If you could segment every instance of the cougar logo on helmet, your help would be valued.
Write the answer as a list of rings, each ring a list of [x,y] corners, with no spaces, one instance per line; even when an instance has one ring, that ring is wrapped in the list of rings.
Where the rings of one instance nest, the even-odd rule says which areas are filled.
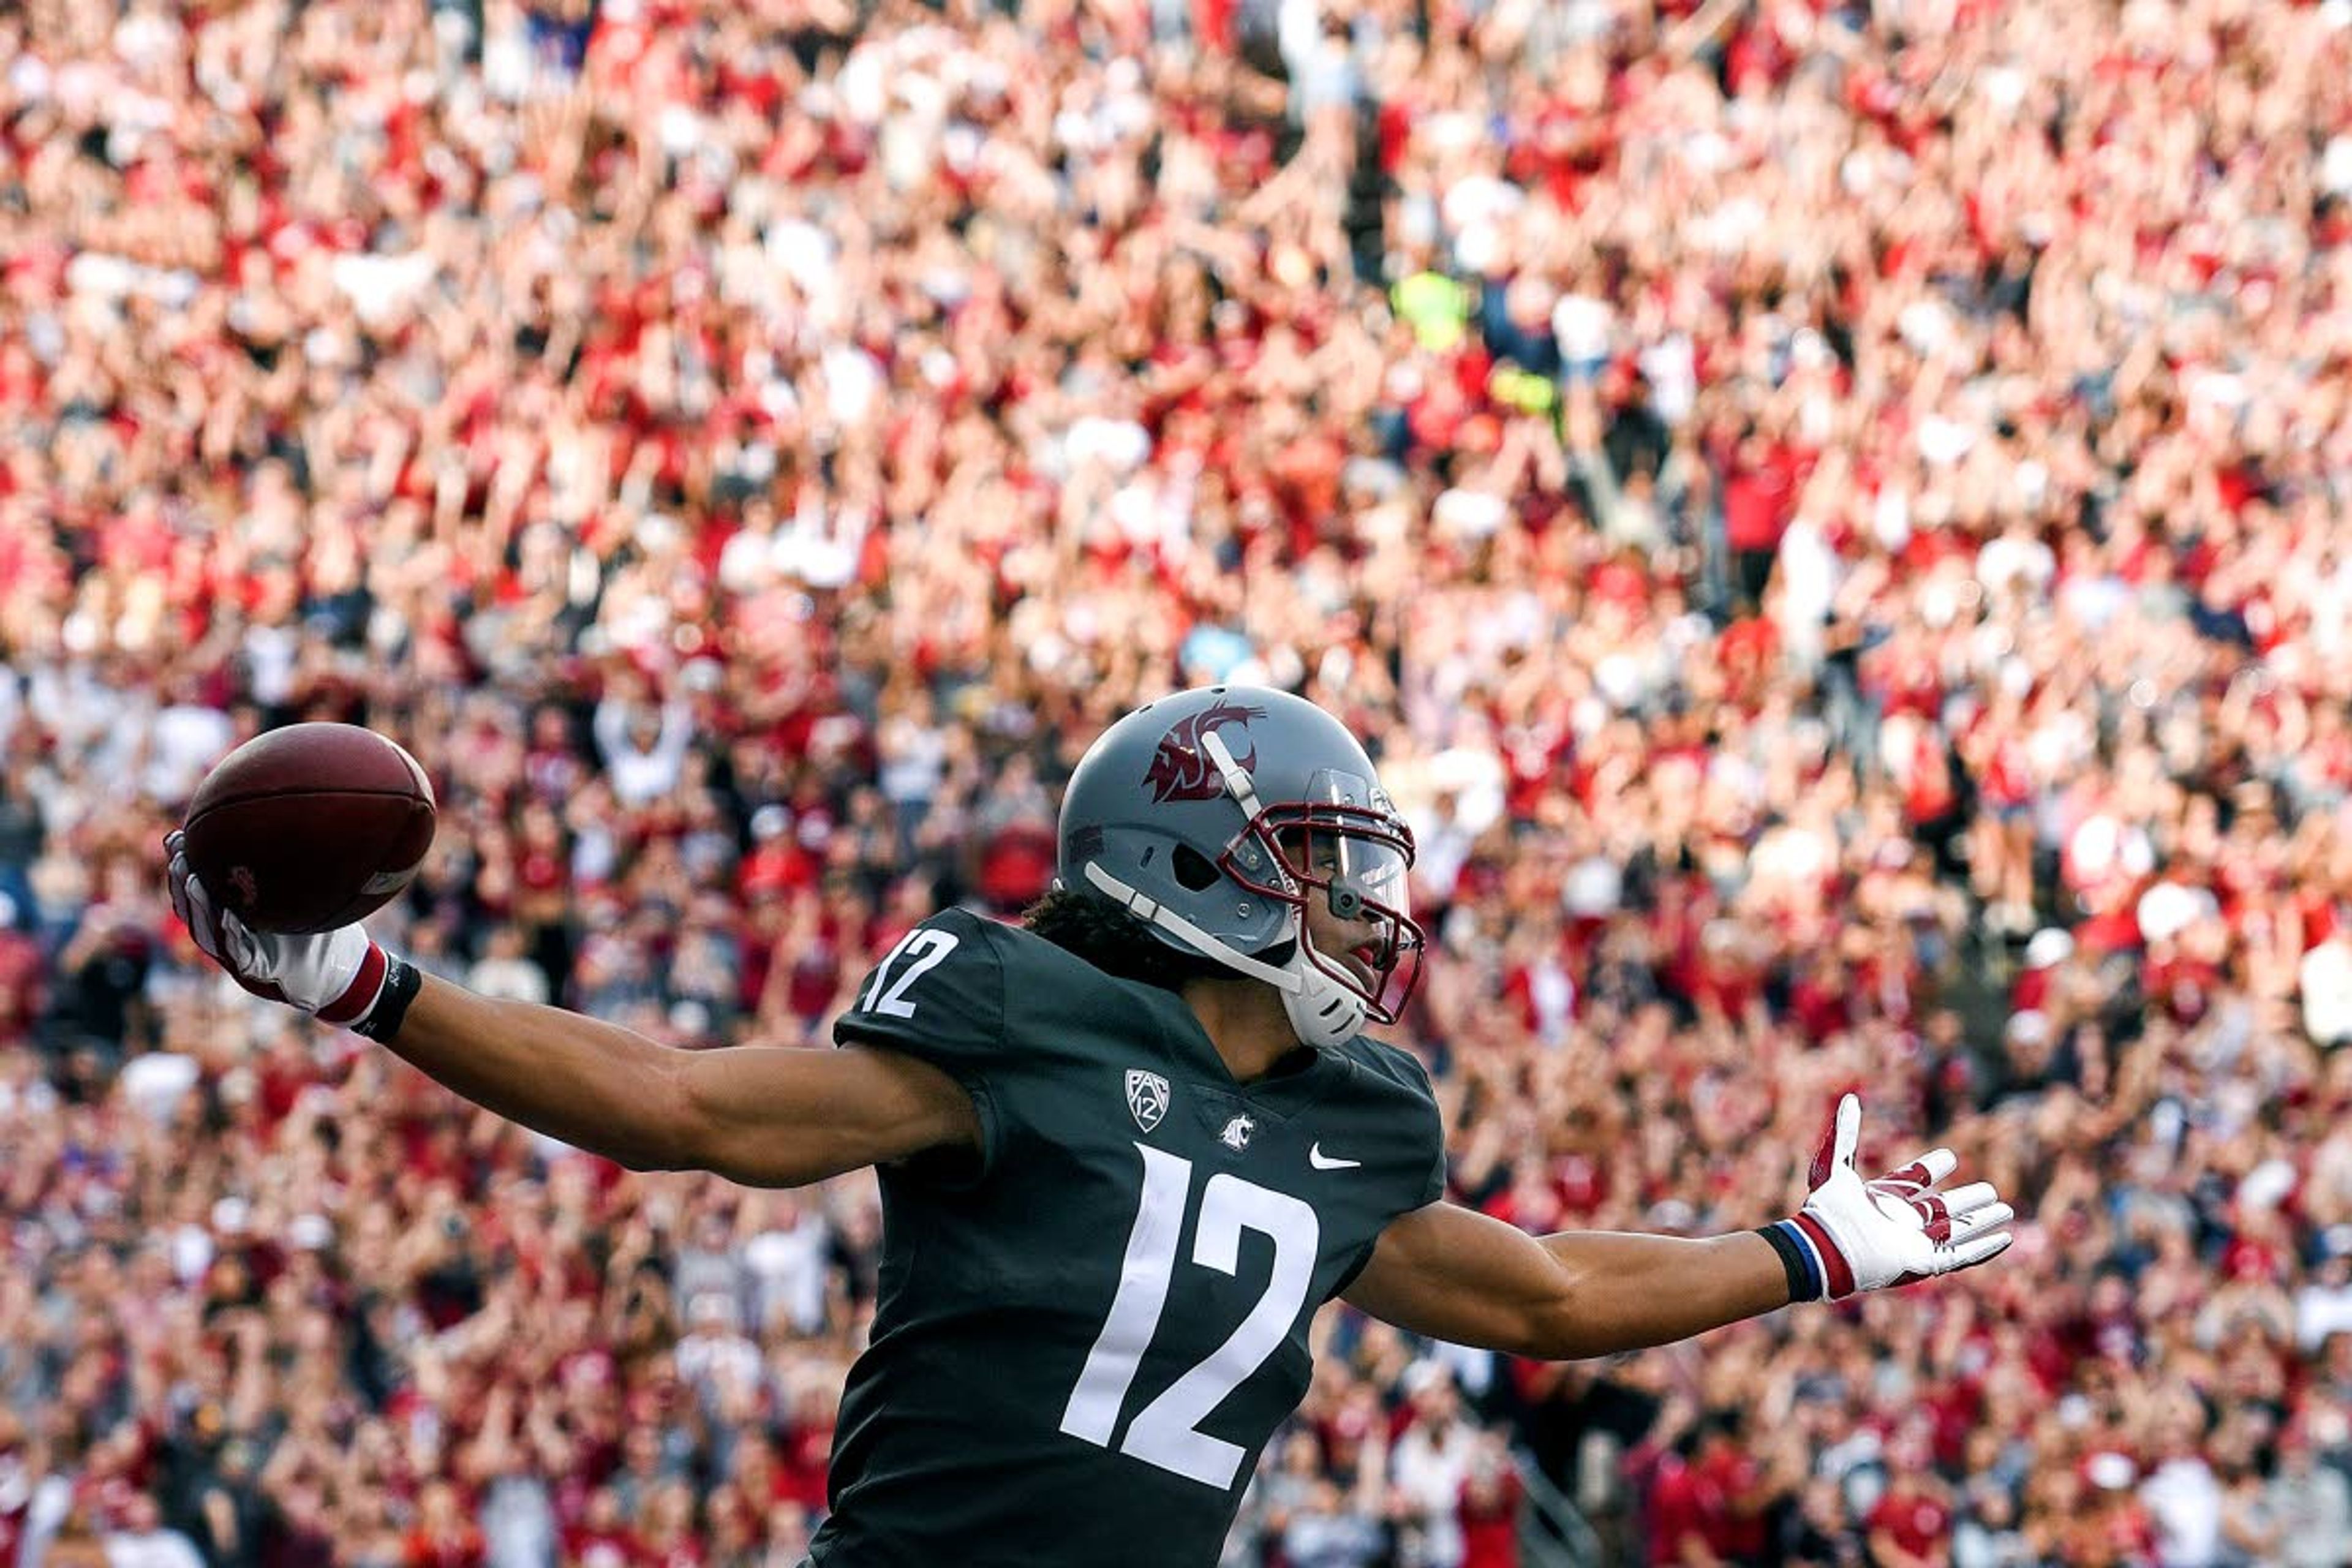
[[[1230,724],[1245,728],[1251,721],[1265,717],[1265,708],[1221,701],[1177,722],[1160,740],[1143,782],[1152,786],[1154,803],[1209,800],[1221,794],[1224,786],[1201,746],[1201,736]],[[1245,771],[1255,768],[1256,759],[1253,743],[1247,751],[1233,746],[1235,763]]]

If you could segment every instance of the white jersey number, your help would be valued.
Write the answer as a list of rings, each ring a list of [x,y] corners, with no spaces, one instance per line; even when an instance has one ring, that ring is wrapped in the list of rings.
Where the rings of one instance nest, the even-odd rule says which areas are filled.
[[[917,929],[902,938],[877,966],[858,1007],[862,1010],[897,1018],[912,1018],[917,1005],[906,998],[913,983],[946,959],[960,945],[957,936],[937,929]],[[913,961],[887,989],[892,971],[904,960]]]
[[[1129,1422],[1119,1452],[1220,1489],[1229,1489],[1244,1454],[1239,1446],[1202,1434],[1197,1426],[1276,1352],[1306,1302],[1318,1253],[1320,1226],[1307,1204],[1221,1172],[1204,1186],[1192,1262],[1231,1276],[1236,1272],[1242,1231],[1254,1230],[1272,1239],[1276,1251],[1266,1289],[1252,1310],[1222,1345],[1182,1374]],[[1192,1162],[1139,1142],[1145,1176],[1138,1213],[1126,1247],[1118,1293],[1066,1407],[1060,1430],[1108,1448],[1139,1365],[1156,1332],[1172,1279],[1184,1212],[1191,1193]]]

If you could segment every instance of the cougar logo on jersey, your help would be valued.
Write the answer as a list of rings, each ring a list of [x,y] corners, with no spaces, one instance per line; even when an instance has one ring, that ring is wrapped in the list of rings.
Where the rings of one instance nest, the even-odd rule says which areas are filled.
[[[1254,1120],[1245,1114],[1234,1115],[1219,1134],[1222,1142],[1237,1152],[1245,1150],[1255,1128]]]
[[[1266,715],[1264,708],[1222,701],[1178,721],[1160,738],[1144,780],[1152,788],[1154,802],[1212,800],[1223,792],[1223,784],[1200,744],[1202,736],[1228,725],[1243,726],[1243,742],[1247,745],[1246,724]],[[1257,764],[1253,744],[1245,751],[1227,740],[1236,765],[1247,772]]]
[[[1141,1130],[1148,1133],[1155,1129],[1166,1112],[1171,1099],[1171,1085],[1163,1076],[1138,1069],[1129,1069],[1125,1076],[1126,1097],[1132,1116]]]

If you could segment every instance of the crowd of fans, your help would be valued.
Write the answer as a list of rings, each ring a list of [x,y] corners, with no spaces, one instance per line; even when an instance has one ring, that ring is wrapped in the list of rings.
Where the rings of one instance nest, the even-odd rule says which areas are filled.
[[[2352,1552],[2352,4],[1717,0],[28,0],[0,16],[0,1547],[19,1566],[786,1568],[819,1512],[835,1399],[872,1299],[878,1217],[869,1179],[787,1194],[625,1173],[464,1107],[381,1052],[250,1002],[202,963],[160,896],[156,844],[212,760],[265,725],[313,717],[367,722],[410,745],[441,792],[439,843],[378,936],[480,990],[574,1005],[674,1042],[819,1041],[872,956],[945,902],[1016,915],[1050,876],[1055,784],[1108,719],[1149,693],[1226,676],[1300,689],[1366,734],[1420,836],[1417,898],[1438,952],[1403,1037],[1429,1059],[1453,1125],[1454,1196],[1518,1225],[1717,1231],[1784,1214],[1834,1093],[1860,1089],[1875,1156],[1946,1142],[2021,1205],[2018,1245],[1977,1274],[1601,1365],[1523,1365],[1425,1345],[1335,1310],[1312,1392],[1253,1484],[1231,1560],[1265,1568],[1502,1568],[1537,1479],[1568,1492],[1625,1562],[2341,1565]]]

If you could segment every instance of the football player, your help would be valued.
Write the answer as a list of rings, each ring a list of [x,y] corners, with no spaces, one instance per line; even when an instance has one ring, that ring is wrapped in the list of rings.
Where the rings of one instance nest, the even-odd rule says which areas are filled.
[[[1059,824],[1059,883],[1019,930],[956,910],[921,923],[879,960],[835,1031],[840,1048],[673,1049],[572,1012],[473,994],[390,956],[356,927],[309,937],[256,934],[220,909],[173,853],[172,895],[203,948],[248,988],[373,1037],[465,1097],[537,1130],[639,1169],[703,1169],[751,1185],[793,1186],[876,1165],[886,1215],[879,1297],[869,1345],[849,1373],[831,1473],[831,1510],[811,1551],[817,1568],[936,1568],[937,1563],[1205,1568],[1215,1562],[1258,1454],[1308,1385],[1310,1319],[1335,1296],[1416,1333],[1530,1357],[1588,1357],[1673,1341],[1799,1301],[1837,1297],[1979,1264],[2007,1246],[2011,1212],[1984,1183],[1945,1191],[1954,1159],[1940,1150],[1874,1182],[1854,1170],[1859,1104],[1840,1103],[1801,1213],[1761,1229],[1699,1239],[1595,1232],[1536,1237],[1444,1200],[1444,1126],[1417,1058],[1360,1032],[1396,1020],[1423,947],[1407,900],[1413,842],[1355,736],[1315,705],[1278,691],[1227,686],[1156,700],[1106,731],[1069,780]]]

